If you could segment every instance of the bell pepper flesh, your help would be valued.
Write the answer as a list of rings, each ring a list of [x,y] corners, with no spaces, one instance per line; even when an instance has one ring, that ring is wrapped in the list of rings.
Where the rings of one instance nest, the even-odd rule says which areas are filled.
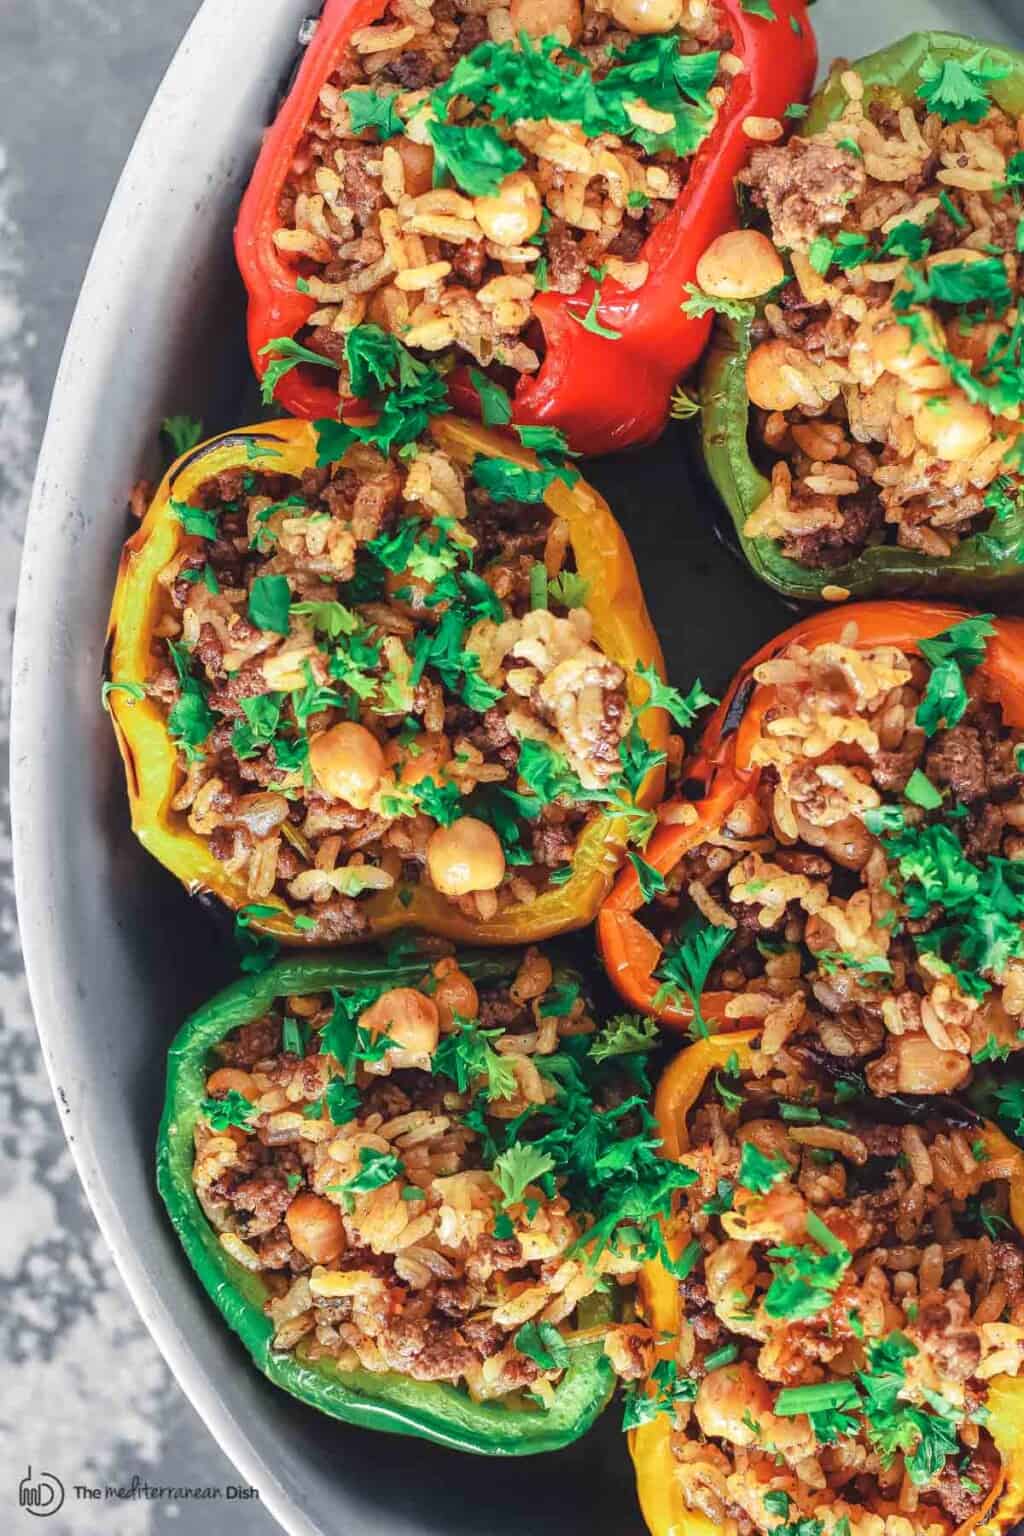
[[[297,475],[316,462],[316,431],[308,421],[280,421],[233,431],[197,447],[170,468],[143,522],[123,549],[108,633],[108,675],[113,683],[137,682],[149,676],[153,627],[158,615],[157,577],[180,547],[185,532],[170,510],[171,497],[186,501],[204,479],[249,461],[249,447],[273,448],[275,472]],[[625,828],[622,817],[600,814],[587,823],[576,846],[571,879],[542,893],[532,904],[509,906],[488,921],[471,921],[437,891],[423,883],[412,888],[405,906],[394,891],[376,892],[364,902],[372,937],[403,927],[421,928],[469,944],[523,944],[583,926],[593,919],[622,859]],[[176,748],[158,703],[113,691],[108,702],[126,774],[133,829],[145,847],[193,893],[212,892],[234,910],[248,903],[244,882],[231,877],[171,803],[182,777]],[[626,540],[603,498],[581,480],[570,489],[556,479],[544,498],[554,514],[567,522],[578,571],[588,585],[587,603],[596,644],[630,673],[641,663],[663,670],[662,657]],[[477,424],[441,416],[430,427],[437,444],[463,465],[480,453],[536,468],[536,460],[515,442]],[[290,945],[316,943],[316,936],[294,928],[289,907],[274,897],[265,904],[280,906],[280,917],[253,917],[252,928]],[[664,750],[669,727],[663,710],[647,709],[639,718],[639,728],[651,748]],[[658,803],[664,771],[655,767],[645,780],[636,801],[643,807]],[[647,690],[630,680],[632,702],[641,703]]]
[[[157,1185],[173,1225],[203,1287],[260,1369],[274,1384],[329,1416],[363,1427],[414,1436],[461,1451],[504,1456],[533,1454],[562,1448],[586,1432],[609,1400],[615,1380],[600,1339],[572,1347],[571,1361],[548,1409],[528,1400],[477,1402],[451,1384],[416,1381],[393,1372],[341,1371],[329,1360],[306,1361],[271,1349],[273,1325],[262,1309],[269,1292],[260,1276],[244,1268],[225,1252],[198,1202],[192,1181],[193,1133],[204,1095],[210,1050],[236,1028],[265,1014],[279,996],[315,993],[334,987],[348,992],[376,984],[413,985],[424,975],[423,960],[387,965],[379,955],[354,951],[285,960],[255,977],[240,980],[206,1004],[187,1021],[170,1048],[166,1098],[157,1143]],[[474,981],[484,983],[512,979],[517,957],[480,953],[460,958],[460,968]],[[611,1296],[598,1294],[580,1304],[580,1327],[599,1328],[613,1319]]]
[[[695,281],[697,261],[713,239],[738,223],[734,181],[754,146],[742,127],[747,117],[781,118],[788,104],[805,99],[813,83],[818,55],[804,0],[773,0],[774,20],[752,13],[738,0],[717,0],[745,71],[735,77],[718,121],[695,156],[685,187],[671,212],[654,229],[636,259],[648,261],[651,273],[642,288],[632,292],[608,277],[602,283],[598,322],[620,333],[618,342],[603,338],[578,324],[587,315],[596,287],[591,278],[571,297],[548,291],[534,297],[533,312],[544,333],[545,352],[539,373],[521,377],[513,399],[513,421],[562,429],[576,451],[595,455],[650,441],[665,427],[674,382],[699,359],[707,341],[712,320],[688,316],[680,309],[686,283]],[[319,95],[355,30],[381,18],[387,0],[328,0],[289,96],[265,140],[239,214],[235,252],[249,296],[248,334],[253,365],[261,378],[270,360],[259,353],[271,340],[301,331],[317,302],[295,288],[295,273],[274,246],[279,196]],[[281,380],[275,397],[289,413],[312,419],[337,415],[341,403],[337,391],[323,384],[319,370],[299,366]],[[464,376],[457,375],[452,393],[459,410],[473,411],[476,395]]]
[[[670,1418],[663,1413],[629,1433],[629,1445],[636,1472],[638,1497],[651,1536],[711,1536],[718,1528],[702,1513],[688,1508],[682,1495],[681,1467],[672,1453]],[[999,1376],[991,1382],[986,1402],[990,1417],[985,1424],[1003,1460],[1002,1475],[977,1514],[958,1528],[954,1536],[998,1536],[1012,1527],[1024,1512],[1024,1379]],[[663,1142],[663,1156],[678,1159],[689,1149],[688,1116],[700,1096],[709,1075],[722,1068],[733,1055],[741,1072],[752,1068],[755,1032],[710,1037],[682,1050],[664,1072],[656,1088],[655,1111]],[[646,1324],[668,1337],[660,1348],[661,1358],[670,1358],[683,1316],[679,1287],[659,1260],[645,1264],[639,1280],[639,1311]],[[979,1135],[989,1157],[1015,1161],[1018,1170],[1010,1189],[1010,1214],[1017,1229],[1024,1237],[1024,1151],[989,1123]],[[677,1257],[681,1245],[668,1222],[665,1235],[669,1254]]]
[[[720,828],[737,802],[755,791],[760,775],[750,761],[765,711],[772,703],[772,689],[754,684],[753,669],[794,643],[812,646],[838,639],[848,624],[857,624],[857,646],[897,645],[913,652],[917,643],[972,615],[966,609],[895,600],[830,608],[804,618],[761,648],[737,673],[707,727],[694,759],[686,765],[685,778],[703,787],[703,797],[692,803],[697,819],[690,824],[661,825],[645,851],[645,859],[665,877],[686,853]],[[598,942],[606,972],[626,1002],[673,1028],[686,1028],[693,1020],[688,1005],[655,1004],[659,984],[654,974],[660,960],[660,946],[634,915],[645,904],[635,870],[628,866],[619,876],[598,917]],[[979,671],[1010,725],[1024,725],[1024,619],[998,618]],[[722,1022],[730,993],[706,993],[700,1003],[705,1020]]]
[[[855,598],[910,595],[939,598],[974,596],[984,603],[1024,591],[1024,509],[1016,509],[981,533],[962,540],[948,558],[938,559],[885,542],[863,550],[854,560],[824,569],[809,568],[784,555],[777,540],[747,537],[743,531],[749,517],[763,504],[772,487],[753,461],[749,446],[750,410],[746,381],[754,307],[745,319],[718,319],[702,369],[700,390],[702,445],[706,466],[730,518],[736,542],[754,574],[785,596],[799,601],[820,602],[825,585],[839,586]],[[917,33],[852,65],[869,89],[910,99],[921,81],[923,66],[976,56],[981,44],[953,33]],[[1012,73],[991,85],[991,95],[1008,113],[1024,113],[1024,53],[986,44],[985,58],[1010,67]],[[835,68],[800,127],[801,136],[813,135],[841,115],[847,98],[839,81],[845,66]]]

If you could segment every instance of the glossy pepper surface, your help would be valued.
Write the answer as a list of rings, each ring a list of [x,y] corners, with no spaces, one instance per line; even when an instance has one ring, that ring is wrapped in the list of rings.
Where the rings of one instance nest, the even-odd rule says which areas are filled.
[[[630,1433],[630,1449],[636,1470],[638,1498],[652,1536],[711,1536],[718,1529],[706,1516],[688,1508],[683,1498],[679,1464],[672,1453],[670,1418],[663,1413]],[[1002,1471],[976,1518],[960,1527],[956,1536],[975,1531],[980,1536],[996,1536],[1012,1527],[1024,1512],[1024,1380],[1003,1376],[990,1382],[987,1428],[1002,1458]],[[656,1092],[655,1109],[665,1155],[678,1160],[689,1147],[687,1119],[708,1078],[734,1056],[740,1071],[752,1068],[754,1034],[733,1034],[707,1038],[682,1051],[664,1072]],[[639,1282],[639,1307],[645,1321],[665,1338],[660,1353],[669,1359],[682,1322],[682,1305],[678,1283],[657,1259],[644,1265]],[[1015,1225],[1024,1236],[1024,1152],[992,1125],[987,1123],[979,1136],[989,1157],[1015,1161],[1018,1171],[1010,1186],[1010,1212]],[[668,1222],[665,1236],[669,1255],[677,1259],[684,1244]]]
[[[274,1326],[262,1309],[269,1293],[261,1277],[228,1256],[200,1206],[193,1186],[194,1130],[204,1095],[210,1051],[235,1029],[266,1014],[277,998],[336,989],[349,993],[373,986],[411,986],[422,979],[425,962],[412,959],[390,966],[378,955],[350,951],[283,961],[258,976],[239,981],[206,1004],[187,1021],[170,1048],[165,1105],[157,1145],[157,1184],[174,1228],[203,1287],[264,1375],[293,1396],[334,1418],[365,1427],[414,1436],[463,1451],[508,1456],[555,1450],[575,1440],[589,1428],[610,1398],[615,1379],[601,1346],[600,1328],[613,1320],[610,1295],[589,1297],[580,1307],[582,1328],[599,1330],[596,1338],[573,1345],[568,1368],[547,1409],[527,1397],[510,1406],[497,1401],[478,1402],[451,1384],[416,1381],[393,1372],[339,1371],[330,1359],[309,1360],[270,1349]],[[510,981],[518,964],[516,956],[478,953],[460,958],[460,969],[478,983]]]
[[[298,476],[317,462],[317,433],[307,421],[281,421],[237,430],[198,446],[171,466],[141,526],[124,547],[110,620],[108,675],[113,684],[142,684],[151,673],[154,629],[161,612],[158,576],[187,537],[170,504],[188,499],[205,479],[232,468],[252,466],[251,450],[272,450],[274,472]],[[584,925],[593,919],[621,861],[625,823],[612,814],[596,816],[584,829],[576,846],[571,876],[563,885],[550,887],[531,904],[512,904],[487,921],[466,919],[455,905],[425,883],[373,894],[364,904],[373,937],[404,927],[420,928],[468,943],[526,943]],[[157,701],[114,690],[108,700],[126,775],[133,829],[145,847],[194,894],[211,893],[235,910],[248,904],[245,881],[231,876],[171,803],[183,779],[178,754]],[[588,584],[586,606],[592,617],[595,642],[630,674],[641,663],[662,669],[661,655],[627,543],[604,500],[580,479],[571,490],[556,479],[544,498],[553,513],[567,522],[577,570]],[[535,469],[537,461],[514,441],[475,424],[441,416],[430,427],[438,446],[466,466],[478,455],[505,458]],[[295,928],[288,905],[273,897],[266,904],[280,907],[280,917],[254,916],[251,927],[290,944],[315,943],[317,935]],[[648,709],[638,718],[639,729],[652,749],[664,750],[669,726],[662,709]],[[650,771],[636,800],[644,807],[658,802],[664,775],[661,768]],[[634,702],[642,702],[647,687],[630,682]]]
[[[686,767],[685,778],[702,793],[692,804],[697,818],[685,824],[661,825],[649,844],[644,857],[663,875],[669,874],[686,852],[720,829],[737,802],[756,791],[761,770],[750,762],[752,750],[759,737],[764,714],[774,701],[774,689],[754,682],[754,669],[795,642],[809,646],[838,641],[847,625],[856,623],[858,648],[895,645],[914,653],[918,640],[930,638],[971,615],[965,610],[924,603],[889,601],[831,608],[807,617],[762,647],[738,672],[709,723],[694,759]],[[637,873],[630,867],[621,873],[598,918],[599,944],[608,976],[630,1006],[651,1014],[669,1026],[684,1028],[693,1021],[689,1007],[654,1003],[659,986],[655,973],[661,958],[660,944],[634,915],[644,904]],[[999,618],[977,671],[1012,726],[1024,726],[1024,620]],[[705,1019],[722,1021],[731,993],[706,993],[700,1006]]]
[[[984,602],[1024,592],[1024,507],[994,521],[984,533],[965,538],[948,558],[941,559],[886,543],[864,549],[854,560],[824,569],[809,568],[784,555],[777,540],[744,536],[745,523],[767,498],[771,485],[753,462],[749,444],[750,408],[745,380],[755,308],[744,319],[718,319],[702,369],[701,386],[703,451],[707,467],[729,515],[740,550],[756,575],[787,597],[810,602],[821,602],[823,586],[843,587],[854,598],[913,595],[947,598],[973,596]],[[975,57],[983,45],[953,33],[917,33],[852,65],[870,91],[898,105],[913,98],[925,67]],[[1024,114],[1024,53],[984,44],[985,59],[1011,72],[987,87],[998,104],[1012,114]],[[800,127],[801,136],[813,135],[841,115],[846,100],[837,66]]]
[[[615,342],[582,327],[596,290],[591,277],[571,296],[548,290],[534,297],[533,314],[544,334],[544,358],[539,372],[521,378],[513,398],[513,419],[518,423],[562,429],[576,451],[594,455],[652,440],[665,426],[673,384],[699,357],[707,342],[712,318],[687,316],[681,309],[686,284],[695,282],[698,259],[713,239],[738,223],[734,181],[754,146],[743,127],[748,118],[781,119],[788,104],[805,99],[813,83],[817,52],[804,0],[772,0],[773,19],[754,13],[739,0],[718,0],[743,71],[733,78],[726,104],[693,161],[688,179],[674,207],[655,227],[636,258],[649,263],[650,275],[640,290],[630,291],[610,278],[603,279],[597,314],[599,324],[620,334]],[[328,0],[291,92],[266,138],[241,209],[236,234],[236,254],[249,297],[249,344],[255,370],[262,377],[270,361],[260,351],[276,338],[296,336],[316,307],[316,301],[296,289],[296,271],[274,246],[280,194],[322,88],[338,65],[354,31],[381,18],[387,0]],[[298,367],[279,383],[275,397],[291,414],[311,418],[337,415],[340,403],[337,391],[322,384],[322,369]],[[476,393],[457,375],[453,391],[459,409],[470,409]]]

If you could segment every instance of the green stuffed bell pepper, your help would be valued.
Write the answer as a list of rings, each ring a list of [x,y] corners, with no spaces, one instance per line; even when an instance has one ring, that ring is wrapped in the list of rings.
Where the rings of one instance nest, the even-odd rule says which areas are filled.
[[[167,1097],[158,1145],[158,1185],[174,1226],[203,1285],[264,1374],[291,1394],[335,1418],[483,1454],[522,1455],[559,1449],[584,1434],[605,1406],[613,1389],[618,1277],[634,1274],[680,1177],[653,1149],[643,1042],[626,1021],[597,1032],[577,977],[539,951],[418,958],[407,947],[391,961],[360,952],[284,961],[227,989],[188,1020],[170,1051]]]
[[[742,179],[766,232],[743,231],[742,272],[722,272],[722,253],[710,248],[698,276],[719,318],[701,382],[703,450],[709,471],[730,515],[742,553],[757,575],[787,597],[808,601],[877,596],[973,596],[985,602],[1024,592],[1024,485],[1020,417],[1024,401],[1024,311],[1021,307],[1024,54],[946,33],[919,33],[834,73],[813,102],[789,142],[759,148]]]

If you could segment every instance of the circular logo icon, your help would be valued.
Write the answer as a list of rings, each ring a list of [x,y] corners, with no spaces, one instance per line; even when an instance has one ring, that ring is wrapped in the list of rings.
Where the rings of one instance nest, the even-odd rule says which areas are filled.
[[[19,1484],[18,1496],[19,1506],[35,1517],[45,1517],[53,1515],[61,1509],[65,1498],[64,1488],[60,1480],[51,1473],[43,1471],[34,1476],[30,1465],[25,1476]]]

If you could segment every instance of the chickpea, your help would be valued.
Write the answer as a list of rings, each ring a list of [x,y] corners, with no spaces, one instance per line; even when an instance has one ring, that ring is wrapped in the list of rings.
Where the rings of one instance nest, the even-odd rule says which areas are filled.
[[[875,361],[886,370],[901,376],[908,374],[930,363],[929,354],[921,344],[912,341],[909,330],[899,323],[883,326],[872,338],[871,349]]]
[[[396,1047],[415,1055],[430,1055],[437,1046],[439,1038],[439,1009],[434,999],[415,989],[399,987],[386,992],[360,1016],[359,1025],[374,1035],[385,1035]]]
[[[765,235],[753,230],[738,230],[725,233],[713,241],[700,258],[696,271],[697,284],[702,291],[716,297],[739,299],[752,299],[767,292],[781,282],[785,274],[783,263],[773,244]]]
[[[453,1027],[455,1015],[465,1019],[475,1019],[479,1013],[479,1000],[477,991],[471,979],[456,966],[439,978],[433,997],[438,1009],[441,1028],[448,1031]]]
[[[543,208],[539,192],[531,177],[524,172],[514,172],[504,178],[496,195],[474,198],[474,216],[488,238],[499,244],[510,246],[522,245],[536,233],[542,221]]]
[[[955,390],[943,396],[934,397],[936,404],[926,403],[919,408],[914,419],[914,430],[920,442],[942,459],[951,462],[963,462],[976,457],[990,442],[992,434],[992,421],[987,410],[983,406],[970,402],[962,391]]]
[[[510,16],[513,33],[516,37],[524,30],[531,38],[542,38],[547,35],[561,33],[567,34],[571,42],[577,42],[582,32],[582,12],[579,0],[511,0]]]
[[[403,134],[392,141],[402,161],[404,174],[405,192],[411,196],[417,196],[431,190],[433,183],[434,153],[431,146],[416,143]]]
[[[385,752],[385,758],[389,767],[397,768],[399,781],[407,785],[415,785],[425,778],[430,777],[437,781],[441,769],[451,758],[451,746],[444,733],[432,732],[423,732],[416,735],[404,746],[397,740],[391,740]]]
[[[207,1080],[206,1091],[210,1098],[221,1098],[233,1091],[238,1093],[250,1102],[259,1097],[259,1090],[252,1076],[248,1072],[235,1068],[223,1067],[215,1070]]]
[[[314,1263],[329,1264],[337,1260],[345,1249],[346,1241],[342,1215],[338,1208],[327,1199],[312,1193],[302,1193],[292,1201],[285,1214],[285,1221],[292,1244],[302,1255]]]
[[[611,9],[614,19],[623,28],[638,35],[644,35],[668,32],[678,25],[682,15],[682,0],[612,0]]]
[[[326,794],[357,809],[367,809],[385,771],[384,751],[371,732],[358,723],[345,721],[311,738],[309,755],[310,765],[316,781]]]
[[[781,368],[789,362],[790,344],[781,339],[773,339],[762,343],[755,348],[748,360],[746,371],[747,392],[753,404],[767,411],[787,411],[795,408],[801,399],[781,374]]]
[[[438,827],[427,842],[427,865],[432,882],[441,893],[448,896],[462,896],[473,892],[494,890],[500,885],[505,873],[505,857],[497,835],[488,824],[466,815],[448,827]]]

